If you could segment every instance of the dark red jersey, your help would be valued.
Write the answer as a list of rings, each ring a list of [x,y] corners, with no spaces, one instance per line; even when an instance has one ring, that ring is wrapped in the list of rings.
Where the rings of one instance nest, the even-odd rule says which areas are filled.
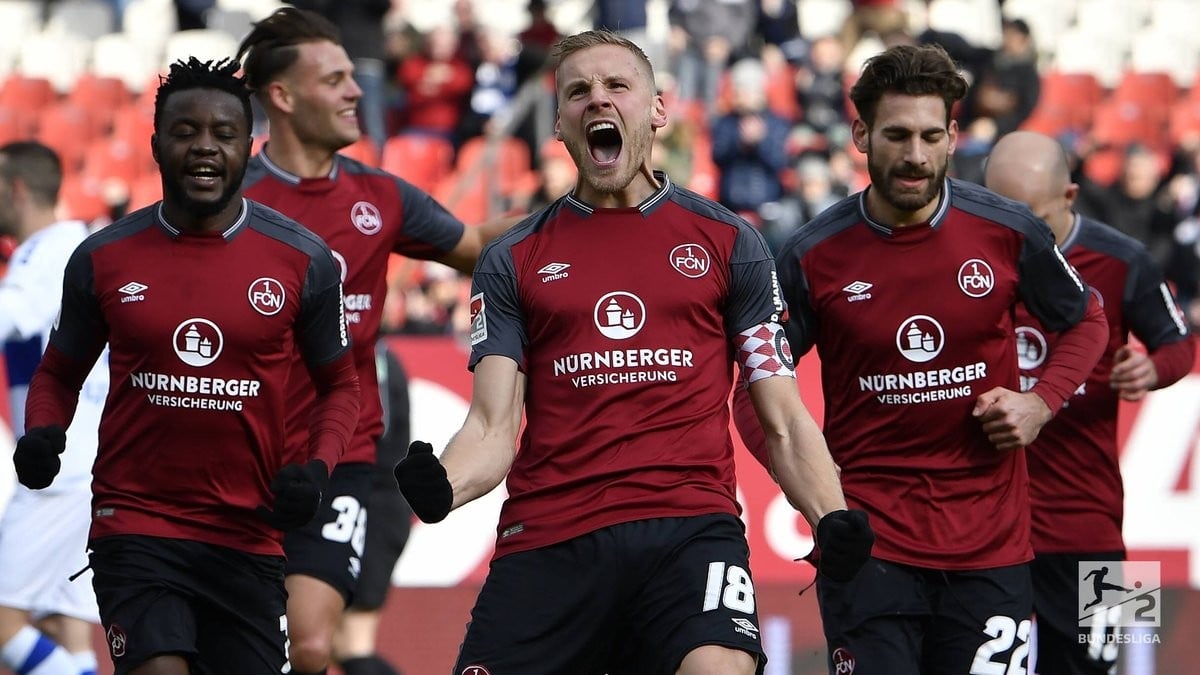
[[[164,219],[159,205],[144,208],[88,237],[76,250],[66,267],[62,311],[31,389],[26,419],[30,427],[60,422],[73,411],[56,393],[56,384],[69,388],[74,373],[85,373],[108,342],[111,385],[99,431],[99,446],[94,470],[92,539],[119,534],[140,534],[206,542],[253,553],[282,555],[281,534],[255,515],[255,508],[273,504],[270,482],[285,462],[284,430],[285,384],[298,351],[315,371],[344,358],[350,378],[348,333],[342,317],[339,273],[327,247],[315,235],[268,208],[245,199],[240,217],[224,232],[197,234],[180,232]],[[345,424],[332,454],[321,457],[330,464],[344,448],[352,425]],[[347,397],[356,404],[356,388]]]
[[[328,244],[341,268],[345,297],[345,312],[353,340],[354,358],[363,397],[359,423],[342,463],[375,463],[376,442],[383,430],[381,405],[379,400],[374,346],[380,326],[386,293],[388,257],[392,252],[419,259],[436,259],[453,249],[462,237],[465,226],[428,195],[399,178],[337,154],[329,177],[313,179],[296,177],[273,164],[263,152],[251,159],[243,185],[247,196],[280,211],[319,235]],[[310,409],[315,395],[301,362],[297,361],[289,398],[289,447],[302,449],[309,431]]]
[[[1118,454],[1117,433],[1118,396],[1109,383],[1115,352],[1126,343],[1131,333],[1153,354],[1165,346],[1178,344],[1189,351],[1193,348],[1184,318],[1164,280],[1163,274],[1142,243],[1110,227],[1088,218],[1079,217],[1069,238],[1060,248],[1102,304],[1109,328],[1104,354],[1091,375],[1053,420],[1046,425],[1028,451],[1032,504],[1033,547],[1038,554],[1124,551],[1122,535],[1123,493]],[[1023,390],[1034,386],[1057,339],[1022,307],[1017,320],[1017,347]],[[1160,380],[1160,387],[1171,383]],[[1190,365],[1191,355],[1183,360]]]
[[[1028,481],[1024,452],[1000,452],[988,441],[972,411],[978,395],[998,386],[1019,390],[1014,331],[1014,306],[1023,299],[1046,324],[1062,330],[1080,321],[1087,311],[1088,292],[1057,250],[1048,227],[1022,206],[972,184],[948,179],[933,217],[927,223],[893,229],[869,218],[863,191],[831,207],[792,236],[777,257],[780,281],[789,310],[788,337],[798,354],[816,345],[821,360],[825,410],[824,432],[833,457],[842,469],[841,480],[849,505],[867,510],[877,537],[873,555],[893,562],[943,569],[978,569],[1016,564],[1031,559]],[[1078,384],[1094,364],[1094,357],[1078,370]]]
[[[734,358],[733,335],[779,317],[782,307],[771,257],[758,233],[723,207],[676,186],[659,173],[663,187],[636,208],[595,209],[568,195],[527,219],[486,247],[474,274],[471,366],[493,354],[514,359],[527,376],[526,425],[507,483],[509,496],[499,517],[497,555],[549,545],[609,525],[641,519],[738,512],[728,406]]]

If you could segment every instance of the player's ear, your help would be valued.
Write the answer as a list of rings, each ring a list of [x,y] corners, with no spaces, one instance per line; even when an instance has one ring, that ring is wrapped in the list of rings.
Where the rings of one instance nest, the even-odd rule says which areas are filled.
[[[562,141],[563,137],[561,130],[561,120],[556,116],[554,128],[554,135],[557,140]]]
[[[267,84],[264,90],[265,98],[270,104],[284,112],[289,113],[293,112],[294,106],[293,98],[290,91],[286,85],[277,80]]]
[[[651,125],[653,129],[658,129],[666,126],[668,119],[664,100],[661,95],[656,95],[652,103],[651,114]]]

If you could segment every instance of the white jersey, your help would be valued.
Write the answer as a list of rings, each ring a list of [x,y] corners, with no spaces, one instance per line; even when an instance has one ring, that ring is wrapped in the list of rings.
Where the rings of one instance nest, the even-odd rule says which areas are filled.
[[[0,340],[3,344],[9,387],[14,436],[19,438],[24,432],[24,407],[30,380],[40,360],[61,303],[63,273],[67,262],[74,250],[90,233],[82,221],[62,221],[38,231],[16,248],[9,263],[6,275],[0,281]],[[81,390],[76,414],[67,432],[67,446],[62,458],[62,469],[47,492],[90,486],[92,466],[96,455],[97,431],[108,388],[107,351],[90,372]]]

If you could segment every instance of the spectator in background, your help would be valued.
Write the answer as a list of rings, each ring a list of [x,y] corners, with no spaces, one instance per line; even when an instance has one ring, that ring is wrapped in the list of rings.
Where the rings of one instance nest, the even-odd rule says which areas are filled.
[[[760,230],[773,253],[778,253],[786,239],[797,229],[846,196],[849,192],[846,186],[835,184],[833,173],[827,160],[818,154],[807,153],[800,158],[796,165],[794,189],[777,201],[764,204],[759,211],[763,221]]]
[[[473,137],[482,135],[505,124],[521,80],[520,57],[520,44],[511,36],[497,30],[487,30],[478,37],[482,60],[474,70],[474,84],[469,94],[467,105],[460,124],[458,138],[460,143]]]
[[[998,138],[1018,129],[1034,110],[1039,97],[1041,84],[1037,61],[1037,54],[1028,24],[1020,19],[1005,19],[1002,28],[1002,45],[982,67],[978,80],[974,82],[963,107],[959,123],[968,128],[977,120],[990,119],[994,125],[993,136],[988,141],[993,142]]]
[[[1152,257],[1161,268],[1167,268],[1171,252],[1171,240],[1175,222],[1166,192],[1161,190],[1162,168],[1160,157],[1153,151],[1141,145],[1132,145],[1127,148],[1122,168],[1116,183],[1110,187],[1100,186],[1090,181],[1081,184],[1081,192],[1077,210],[1081,215],[1102,220],[1146,245]]]
[[[462,117],[467,95],[471,92],[474,80],[470,66],[458,55],[459,37],[455,29],[446,23],[431,28],[423,39],[422,48],[401,63],[397,71],[397,81],[405,93],[405,104],[402,115],[404,132],[409,133],[423,133],[435,135],[453,141]]]
[[[719,201],[729,209],[742,214],[751,213],[756,214],[760,205],[780,199],[783,191],[780,173],[787,165],[787,139],[790,124],[766,108],[765,72],[759,60],[746,58],[735,63],[729,73],[733,97],[733,110],[716,121],[713,128],[713,159],[720,171]]]
[[[344,46],[354,65],[353,77],[362,91],[358,109],[361,128],[377,148],[382,148],[388,135],[386,122],[387,86],[385,19],[392,6],[392,0],[288,0],[289,4],[320,13],[332,22],[346,38]]]
[[[647,30],[647,0],[594,0],[593,5],[593,28],[612,31],[642,46],[646,54],[656,71],[666,71],[668,65],[664,62],[665,54],[665,45]]]
[[[809,46],[806,40],[801,36],[798,13],[798,0],[759,0],[758,5],[756,32],[761,39],[763,49],[771,48],[778,49],[788,63],[798,64],[808,57]]]
[[[873,34],[881,37],[887,35],[905,31],[907,26],[907,15],[904,9],[904,0],[852,0],[853,8],[843,25],[840,36],[844,51],[849,54],[865,34]]]
[[[796,93],[801,110],[800,125],[825,138],[830,145],[844,145],[849,139],[849,121],[845,104],[845,90],[844,71],[846,55],[840,41],[832,36],[819,38],[813,42],[806,58],[801,61],[795,75]]]
[[[753,0],[672,0],[669,9],[670,30],[669,47],[673,72],[678,83],[680,99],[685,102],[698,102],[710,117],[715,115],[720,81],[726,68],[731,61],[747,54],[757,18],[757,3]]]
[[[518,39],[524,52],[528,54],[528,58],[535,64],[536,68],[541,68],[547,60],[550,50],[560,37],[557,29],[552,21],[548,18],[546,0],[529,0],[528,9],[530,16],[530,25],[518,34]]]

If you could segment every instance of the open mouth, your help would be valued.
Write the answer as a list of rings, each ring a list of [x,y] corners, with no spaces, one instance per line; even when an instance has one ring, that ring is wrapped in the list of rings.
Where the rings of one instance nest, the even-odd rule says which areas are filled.
[[[197,165],[189,168],[184,174],[190,182],[198,186],[205,187],[210,187],[215,185],[222,176],[221,171],[214,166],[208,165]]]
[[[607,121],[598,121],[589,125],[586,130],[586,135],[590,156],[598,165],[605,166],[614,164],[619,157],[622,147],[622,137],[615,124]]]

